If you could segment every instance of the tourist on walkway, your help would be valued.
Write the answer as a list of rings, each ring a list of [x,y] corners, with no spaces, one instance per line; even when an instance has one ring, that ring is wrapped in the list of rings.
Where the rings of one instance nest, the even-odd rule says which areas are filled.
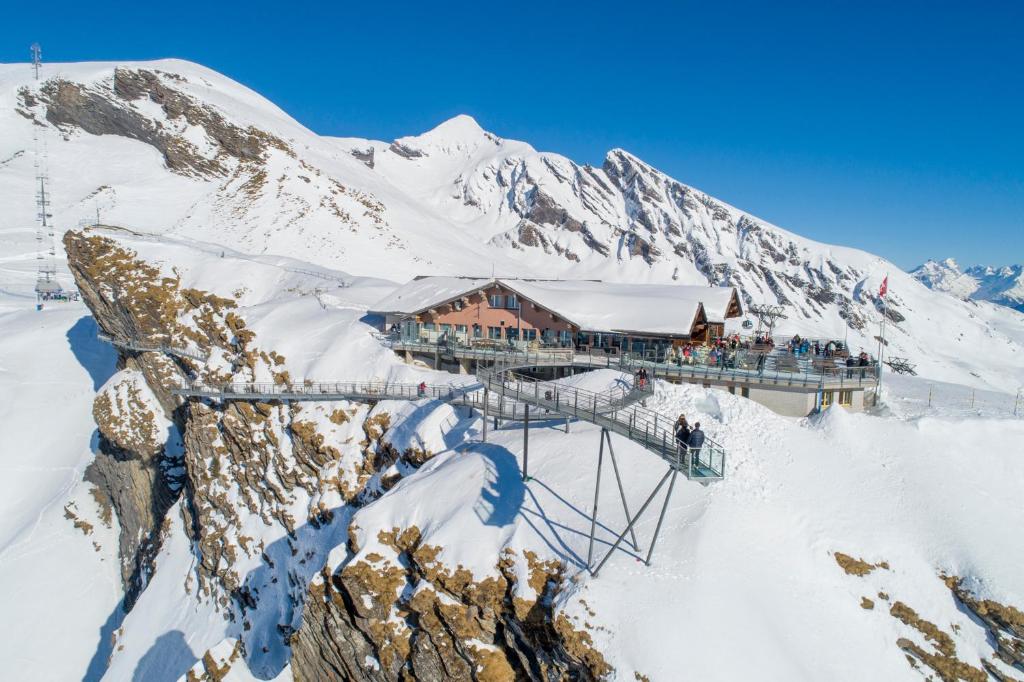
[[[685,415],[680,415],[675,426],[675,436],[680,446],[685,448],[687,446],[691,431],[687,421]]]
[[[424,396],[426,392],[426,386],[425,382],[421,382],[417,387],[419,396]]]
[[[698,421],[688,436],[687,443],[688,449],[691,457],[696,457],[696,463],[699,463],[700,459],[700,453],[705,439],[705,435],[701,429],[701,425]]]

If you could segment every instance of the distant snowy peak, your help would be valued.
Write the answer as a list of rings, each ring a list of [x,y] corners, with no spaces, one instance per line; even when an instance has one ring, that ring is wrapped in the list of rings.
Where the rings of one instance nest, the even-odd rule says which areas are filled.
[[[983,300],[1010,307],[1024,312],[1024,265],[1015,265],[996,267],[978,265],[962,270],[954,259],[948,258],[942,261],[930,260],[911,271],[912,276],[933,290],[944,292],[963,300]]]
[[[482,146],[491,150],[502,147],[504,141],[495,135],[482,129],[473,117],[466,115],[458,115],[444,122],[432,129],[420,135],[397,138],[390,146],[389,150],[408,159],[432,156],[438,153],[454,157],[472,157]]]

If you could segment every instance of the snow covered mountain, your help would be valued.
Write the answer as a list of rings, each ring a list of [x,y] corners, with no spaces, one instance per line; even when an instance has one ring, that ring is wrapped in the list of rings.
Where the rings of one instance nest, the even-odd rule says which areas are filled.
[[[318,137],[255,93],[203,67],[174,59],[148,63],[46,64],[37,82],[26,65],[0,65],[0,194],[9,210],[2,218],[10,226],[32,224],[33,131],[41,132],[48,150],[55,218],[63,228],[93,218],[147,232],[186,236],[250,252],[288,256],[356,274],[403,280],[417,274],[504,274],[662,282],[736,284],[747,302],[782,303],[788,312],[780,331],[850,339],[852,345],[875,348],[881,313],[878,285],[888,273],[891,353],[918,357],[921,371],[946,381],[971,382],[1011,391],[1023,378],[964,366],[963,347],[985,344],[993,365],[1005,368],[1019,355],[1024,334],[998,319],[997,309],[971,306],[934,294],[886,260],[858,250],[814,242],[767,223],[669,177],[623,150],[612,150],[598,169],[485,132],[469,117],[459,116],[422,135],[386,142]]]
[[[1013,393],[1024,380],[1024,315],[986,302],[966,302],[930,289],[875,255],[802,239],[680,183],[618,149],[595,168],[487,133],[466,116],[394,142],[318,137],[248,89],[197,65],[170,60],[150,63],[46,65],[38,82],[27,65],[0,65],[0,467],[0,585],[6,586],[0,668],[9,679],[204,680],[708,680],[1019,679],[1024,671],[1024,546],[1005,531],[1024,524],[1019,494],[1024,423],[1013,416]],[[182,402],[169,388],[184,378],[291,383],[306,378],[442,383],[473,380],[402,363],[360,320],[367,306],[416,273],[490,274],[590,277],[630,281],[733,282],[752,300],[787,304],[783,331],[843,337],[872,349],[881,314],[877,284],[889,273],[890,353],[911,356],[929,382],[886,376],[885,411],[849,415],[837,407],[811,419],[790,420],[725,391],[658,383],[650,405],[668,418],[685,413],[728,449],[727,480],[710,487],[679,481],[651,567],[623,544],[595,579],[585,565],[599,430],[538,419],[531,427],[531,481],[522,481],[522,429],[506,423],[481,444],[481,416],[434,400],[306,403]],[[60,277],[83,292],[83,302],[34,307],[34,136],[47,149],[55,218],[63,230]],[[614,435],[626,495],[635,510],[663,473],[660,459]],[[607,550],[627,520],[606,472],[596,541]],[[97,328],[114,337],[162,339],[191,349],[192,356],[118,350],[97,338]],[[624,377],[600,370],[568,379],[598,391]],[[942,403],[942,379],[1005,392],[946,387],[971,401]],[[642,547],[654,533],[651,513],[635,527]],[[103,222],[132,229],[79,229],[98,212]]]
[[[988,301],[1024,312],[1024,266],[1018,265],[995,267],[976,265],[963,270],[954,259],[949,258],[940,262],[929,260],[909,273],[930,289],[944,292],[962,300],[975,300]]]

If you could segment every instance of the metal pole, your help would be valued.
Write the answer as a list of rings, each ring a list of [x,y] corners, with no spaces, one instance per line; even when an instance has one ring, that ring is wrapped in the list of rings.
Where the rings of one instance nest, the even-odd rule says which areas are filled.
[[[603,429],[602,434],[600,439],[599,456],[595,489],[592,521],[589,542],[587,564],[588,568],[592,563],[592,559],[597,520],[600,485],[603,458],[604,442]]]
[[[595,578],[600,570],[617,548],[628,532],[641,517],[664,483],[670,476],[673,470],[670,468],[659,482],[651,494],[636,515],[630,522],[626,529],[619,535],[612,547],[598,565],[591,573]]]
[[[529,480],[528,469],[528,456],[529,434],[529,419],[530,413],[529,408],[529,404],[524,404],[524,419],[523,423],[524,427],[523,466],[523,480],[524,482]]]
[[[488,414],[489,392],[487,387],[485,386],[484,390],[483,405],[483,420],[482,441],[486,443],[487,441],[487,428]]]
[[[618,488],[623,505],[624,510],[627,521],[631,518],[619,471],[617,466],[617,462],[611,442],[610,438],[610,434],[606,429],[602,429],[603,437],[607,439],[608,448]],[[630,530],[632,543],[635,551],[640,551],[635,533],[632,529]]]
[[[667,509],[673,490],[676,477],[678,472],[672,468],[672,475],[664,503],[661,511],[659,517],[645,562],[646,566],[650,566],[651,560]]]
[[[887,290],[886,294],[882,296],[883,302],[883,314],[881,322],[881,327],[879,341],[879,353],[877,362],[878,370],[876,381],[876,406],[880,396],[880,392],[882,380],[882,371],[883,349],[885,338],[885,331],[887,312]]]

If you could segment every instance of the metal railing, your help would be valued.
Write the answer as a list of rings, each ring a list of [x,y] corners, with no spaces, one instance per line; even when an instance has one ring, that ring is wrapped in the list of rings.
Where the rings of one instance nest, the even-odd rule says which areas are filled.
[[[611,354],[591,348],[585,353],[566,348],[544,348],[534,351],[524,351],[506,348],[484,349],[451,344],[404,340],[392,335],[383,338],[393,350],[417,352],[497,363],[519,363],[532,366],[556,366],[569,365],[593,368],[609,368],[632,373],[643,367],[653,377],[727,382],[756,385],[831,388],[859,387],[877,384],[877,362],[867,366],[847,366],[834,363],[828,358],[796,358],[786,351],[778,350],[768,354],[742,349],[723,359],[710,359],[703,353],[689,359],[673,363],[657,360],[652,353],[642,354],[633,353]]]
[[[767,385],[797,386],[806,388],[821,387],[835,388],[867,386],[877,384],[877,364],[865,366],[842,366],[825,363],[818,365],[797,363],[790,365],[768,354],[763,362],[740,357],[735,361],[704,363],[698,361],[678,364],[651,361],[629,356],[624,357],[619,366],[624,370],[645,367],[651,375],[659,377]]]
[[[499,365],[477,373],[488,392],[499,394],[503,398],[525,403],[559,414],[584,420],[621,435],[663,458],[675,469],[694,479],[717,480],[724,478],[726,453],[724,447],[707,437],[701,449],[693,452],[682,450],[675,437],[673,420],[634,401],[627,401],[614,392],[598,393],[556,383],[548,384],[541,388],[541,382],[506,381],[505,375],[524,366]]]
[[[114,346],[140,352],[158,352],[188,358],[202,362],[207,361],[207,356],[198,352],[174,347],[164,344],[154,342],[150,343],[128,339],[124,339],[116,338],[102,332],[97,332],[97,339],[110,343]]]

